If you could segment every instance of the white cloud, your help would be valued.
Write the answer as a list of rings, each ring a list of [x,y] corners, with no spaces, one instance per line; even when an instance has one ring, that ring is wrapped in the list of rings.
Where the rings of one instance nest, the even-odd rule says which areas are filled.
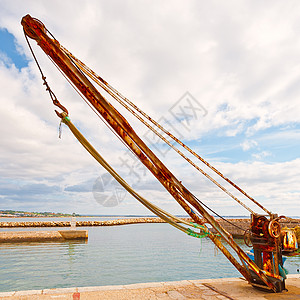
[[[1,64],[6,65],[10,65],[12,64],[12,60],[4,53],[1,51],[0,52],[0,60]]]
[[[252,148],[256,147],[259,144],[254,140],[245,140],[241,145],[242,149],[245,151],[247,151],[251,149]]]
[[[300,119],[299,94],[300,65],[299,54],[300,49],[298,20],[300,6],[292,1],[265,3],[226,1],[209,2],[153,1],[40,1],[0,1],[0,27],[7,28],[16,38],[19,50],[31,58],[23,36],[20,20],[28,12],[33,16],[39,18],[62,44],[152,116],[157,119],[163,116],[174,122],[169,110],[186,91],[190,92],[208,112],[203,118],[192,120],[189,130],[180,131],[193,146],[204,136],[216,136],[214,147],[219,150],[220,146],[217,137],[237,138],[241,134],[247,136],[235,143],[245,151],[258,150],[252,157],[260,162],[233,163],[229,165],[219,164],[235,178],[243,178],[242,183],[264,201],[270,201],[269,191],[277,200],[285,194],[293,206],[299,190],[294,181],[299,181],[298,161],[268,164],[263,160],[271,155],[270,149],[256,149],[261,144],[259,133],[263,130],[282,126],[286,128],[284,136],[298,135],[297,130]],[[43,87],[35,64],[31,62],[28,67],[21,70],[3,64],[0,68],[0,93],[1,177],[7,180],[23,180],[22,185],[39,182],[51,186],[67,187],[95,180],[101,171],[64,127],[62,140],[57,139],[57,130],[59,121],[53,111],[53,106]],[[121,143],[102,125],[76,95],[36,45],[31,41],[49,83],[63,104],[69,109],[71,118],[107,159],[116,167],[120,167],[120,158],[124,153]],[[65,192],[61,198],[71,197],[62,208],[67,209],[76,200],[77,209],[83,212],[94,212],[98,209],[89,192],[73,194]],[[172,153],[162,158],[176,174],[197,189],[192,172],[186,171]],[[213,202],[214,197],[224,197],[204,185],[200,190],[203,197]],[[272,132],[269,143],[276,144],[276,134]],[[138,189],[148,191],[145,180]],[[136,125],[140,135],[146,132],[140,125]],[[167,199],[167,195],[160,192],[156,196]],[[145,177],[148,185],[156,180]],[[52,207],[59,208],[59,201],[55,201]],[[125,202],[120,210],[128,211]],[[281,175],[286,177],[283,189]],[[273,182],[264,185],[267,177]],[[130,201],[130,208],[139,211]],[[7,204],[12,205],[11,199],[6,198]],[[127,169],[120,169],[126,177]],[[293,123],[296,128],[287,129]]]
[[[268,151],[263,151],[261,152],[252,154],[252,155],[255,159],[260,160],[264,158],[272,155],[272,153]]]

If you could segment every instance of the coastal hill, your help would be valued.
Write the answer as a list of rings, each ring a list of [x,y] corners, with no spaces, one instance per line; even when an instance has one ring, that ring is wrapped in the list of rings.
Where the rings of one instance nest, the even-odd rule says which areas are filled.
[[[69,217],[73,215],[76,216],[80,216],[76,214],[55,213],[53,212],[27,212],[23,211],[7,210],[0,210],[0,217]]]

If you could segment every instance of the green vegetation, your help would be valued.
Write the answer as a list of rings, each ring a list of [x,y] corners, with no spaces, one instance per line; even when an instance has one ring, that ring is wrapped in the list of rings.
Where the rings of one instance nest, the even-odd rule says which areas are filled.
[[[7,210],[0,210],[0,217],[68,217],[73,215],[76,216],[80,216],[77,214],[66,214],[62,213],[46,212],[27,212],[23,211]]]

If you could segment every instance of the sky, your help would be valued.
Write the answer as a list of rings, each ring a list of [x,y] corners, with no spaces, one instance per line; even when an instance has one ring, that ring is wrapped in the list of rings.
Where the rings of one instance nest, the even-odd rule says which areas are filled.
[[[300,216],[300,160],[299,156],[300,140],[300,3],[296,1],[184,1],[164,0],[60,1],[0,0],[0,146],[0,209],[104,215],[127,215],[150,214],[150,212],[123,190],[87,153],[64,125],[59,139],[59,120],[54,112],[54,107],[42,83],[41,76],[26,43],[20,21],[26,13],[40,20],[62,45],[153,118],[158,121],[197,153],[269,210],[280,215]],[[144,197],[171,213],[184,214],[183,210],[158,182],[126,148],[85,103],[72,88],[33,40],[31,44],[50,86],[62,104],[68,108],[70,118],[90,142],[118,173]],[[140,136],[183,184],[204,203],[221,215],[250,215],[247,211],[170,149],[157,140],[153,134],[103,92],[104,96],[122,113]],[[196,159],[187,154],[195,163],[256,212],[263,212],[231,186]]]

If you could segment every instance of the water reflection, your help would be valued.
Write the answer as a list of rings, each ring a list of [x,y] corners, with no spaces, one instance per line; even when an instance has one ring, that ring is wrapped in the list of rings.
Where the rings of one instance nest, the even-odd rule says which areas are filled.
[[[0,262],[1,266],[0,279],[0,291],[5,291],[83,286],[126,284],[142,282],[164,281],[229,277],[239,277],[240,275],[222,253],[214,253],[214,246],[210,240],[206,238],[199,240],[188,236],[166,224],[137,224],[133,225],[105,227],[94,227],[86,228],[89,232],[89,241],[48,242],[40,243],[0,243]],[[292,273],[297,273],[300,263],[300,257],[292,257],[287,260],[285,267]],[[246,248],[241,240],[236,241],[241,247]]]
[[[73,245],[80,244],[87,244],[88,242],[88,240],[74,240],[72,241],[53,241],[33,242],[6,242],[0,243],[0,249],[3,248],[13,249],[16,248],[24,248],[24,249],[28,247],[40,248],[44,248],[48,246],[58,245],[56,246],[63,245],[68,245],[69,248],[69,244]],[[74,247],[72,246],[71,246],[72,248]]]

